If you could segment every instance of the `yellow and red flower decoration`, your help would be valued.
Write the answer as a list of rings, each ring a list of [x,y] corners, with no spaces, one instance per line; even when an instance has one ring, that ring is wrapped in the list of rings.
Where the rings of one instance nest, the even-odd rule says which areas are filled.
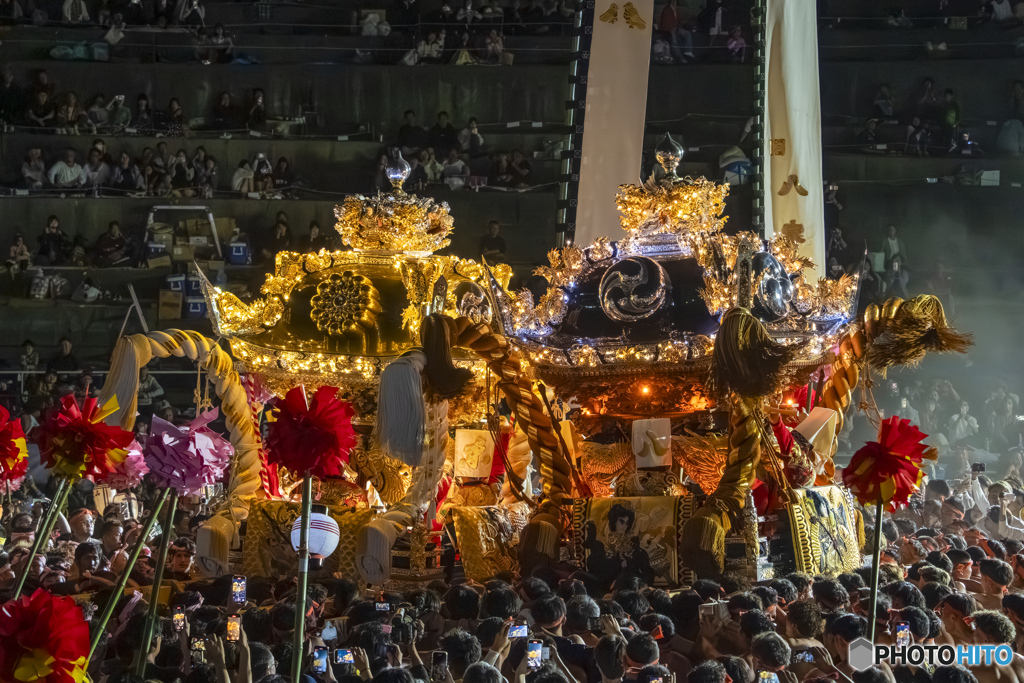
[[[37,589],[31,596],[25,595],[0,606],[0,683],[82,683],[86,676],[86,668],[90,646],[89,629],[81,610],[70,597],[56,597],[42,589]]]
[[[127,456],[129,447],[134,438],[132,433],[115,426],[104,423],[105,418],[119,408],[114,396],[101,408],[95,398],[86,398],[80,407],[74,395],[66,395],[61,400],[60,409],[49,415],[44,424],[39,427],[38,438],[42,460],[57,474],[76,480],[87,474],[100,481],[115,471],[117,467]]]
[[[883,502],[891,513],[907,504],[909,498],[920,486],[924,473],[922,469],[924,459],[936,460],[937,451],[921,442],[928,437],[908,420],[894,416],[882,421],[878,442],[869,442],[855,453],[842,475],[843,482],[863,506]]]
[[[351,421],[354,411],[351,405],[337,398],[338,387],[321,386],[307,404],[304,388],[300,386],[290,390],[283,399],[272,400],[274,422],[270,423],[268,437],[265,444],[268,462],[282,466],[301,474],[309,470],[315,477],[341,476],[357,439]]]
[[[27,472],[28,456],[26,440],[21,424],[18,419],[11,420],[9,412],[0,405],[0,484],[20,482]],[[5,491],[4,487],[0,485],[0,492]]]

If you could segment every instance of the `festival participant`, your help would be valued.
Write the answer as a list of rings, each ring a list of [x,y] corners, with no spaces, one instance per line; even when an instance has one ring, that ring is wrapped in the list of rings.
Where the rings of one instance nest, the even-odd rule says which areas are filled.
[[[986,558],[979,562],[980,579],[982,591],[974,595],[983,609],[992,610],[1000,610],[1002,606],[1002,600],[1014,578],[1013,569],[1007,563],[997,559]]]

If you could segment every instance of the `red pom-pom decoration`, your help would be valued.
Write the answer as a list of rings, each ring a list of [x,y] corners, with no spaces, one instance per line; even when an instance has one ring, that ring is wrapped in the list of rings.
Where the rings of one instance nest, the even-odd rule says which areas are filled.
[[[289,391],[283,399],[274,399],[271,403],[275,420],[269,424],[269,434],[265,445],[269,463],[285,467],[300,474],[309,471],[316,477],[341,476],[349,459],[349,454],[358,441],[350,420],[355,412],[351,405],[337,398],[338,388],[330,386],[321,386],[307,404],[304,388],[300,386]]]
[[[863,505],[877,504],[880,500],[892,512],[907,504],[909,498],[919,487],[924,474],[922,467],[924,459],[936,460],[937,452],[921,442],[928,437],[907,420],[895,416],[882,421],[878,442],[870,442],[856,452],[842,475],[843,482]]]
[[[7,683],[32,683],[38,681],[49,683],[82,683],[86,674],[86,664],[90,648],[89,629],[81,610],[71,597],[56,597],[42,589],[37,589],[31,596],[25,595],[0,606],[0,681]]]
[[[69,394],[61,398],[59,410],[50,414],[43,425],[39,426],[38,441],[43,462],[55,472],[74,481],[88,474],[98,481],[104,480],[127,456],[127,449],[134,439],[133,434],[116,426],[106,424],[103,419],[118,409],[117,399],[113,397],[101,408],[95,398],[86,398],[80,408],[74,396]]]

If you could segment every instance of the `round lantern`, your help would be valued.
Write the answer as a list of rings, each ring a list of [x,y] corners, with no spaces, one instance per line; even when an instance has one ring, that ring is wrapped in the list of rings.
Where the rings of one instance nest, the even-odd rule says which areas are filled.
[[[328,508],[323,505],[311,505],[308,536],[309,564],[309,569],[321,569],[324,559],[332,554],[337,548],[340,536],[339,524],[328,514]],[[300,515],[293,524],[291,531],[291,544],[297,552],[299,547],[302,520]]]

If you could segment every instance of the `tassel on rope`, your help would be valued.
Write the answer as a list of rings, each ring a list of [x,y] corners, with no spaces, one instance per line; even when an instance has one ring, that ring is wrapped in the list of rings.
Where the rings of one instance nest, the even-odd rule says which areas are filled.
[[[378,396],[378,406],[375,429],[375,436],[384,454],[397,459],[411,466],[418,466],[421,460],[426,433],[426,409],[423,394],[421,373],[426,360],[424,353],[418,350],[413,350],[389,364],[381,374]]]
[[[733,391],[746,399],[774,394],[780,387],[785,366],[793,360],[800,347],[783,345],[772,340],[765,326],[746,309],[738,307],[732,309],[725,314],[716,337],[710,372],[710,385],[718,395],[724,396]]]
[[[421,341],[427,362],[425,372],[432,388],[442,398],[451,398],[461,393],[466,384],[472,379],[472,371],[467,368],[459,368],[454,365],[451,353],[452,340],[448,326],[443,318],[438,314],[432,314],[423,320],[421,327]]]
[[[944,353],[948,352],[965,353],[973,343],[972,334],[959,332],[949,324],[940,301],[932,295],[921,295],[906,301],[891,299],[882,307],[883,314],[878,319],[878,330],[867,351],[867,359],[871,366],[883,371],[893,366],[915,366],[930,352]]]

